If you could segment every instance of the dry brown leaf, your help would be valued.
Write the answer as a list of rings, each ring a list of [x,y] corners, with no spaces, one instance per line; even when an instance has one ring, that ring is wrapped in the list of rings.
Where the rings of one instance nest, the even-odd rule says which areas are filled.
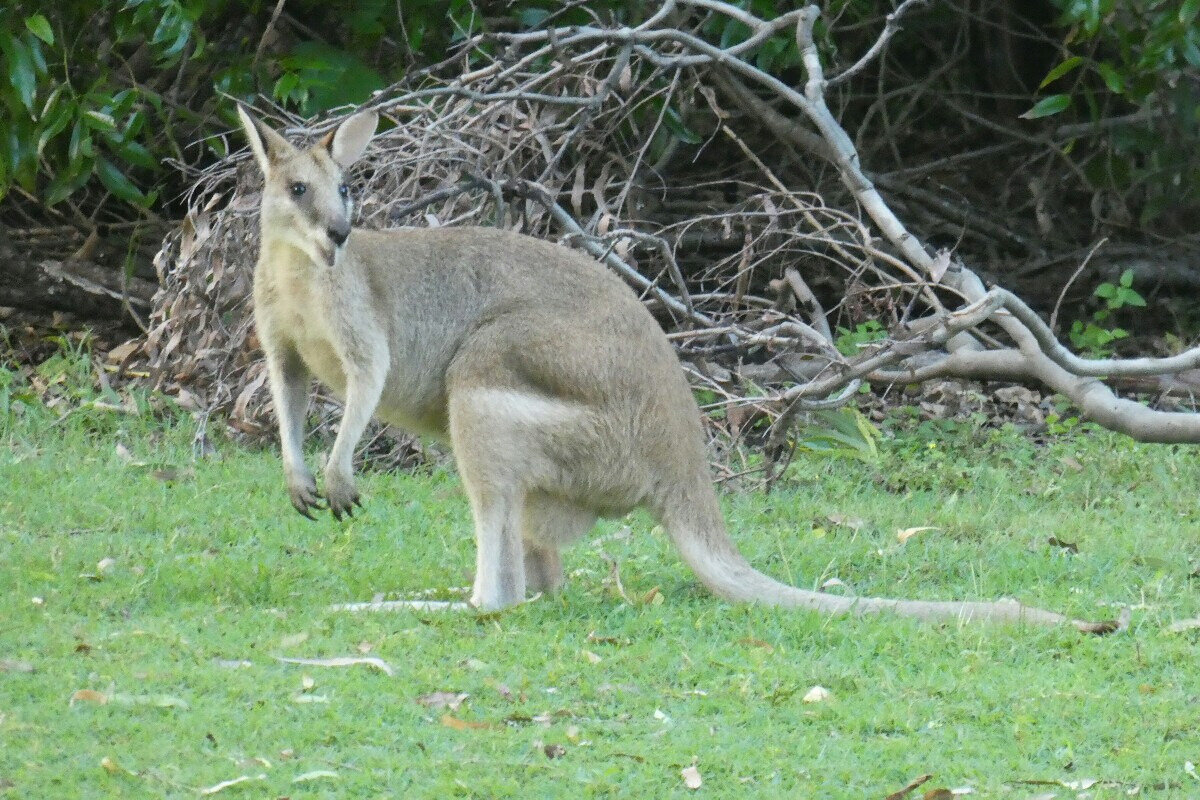
[[[195,470],[191,468],[163,467],[165,468],[156,469],[151,472],[151,476],[157,480],[164,483],[173,483],[185,481],[192,479],[195,475]]]
[[[927,791],[923,796],[923,800],[953,800],[955,796],[951,790],[946,788],[937,788]]]
[[[1063,549],[1073,554],[1077,554],[1079,551],[1077,544],[1061,540],[1055,536],[1051,536],[1047,541],[1049,545]]]
[[[552,759],[560,758],[566,754],[566,748],[560,744],[547,744],[543,746],[543,751],[547,758]]]
[[[916,778],[903,788],[886,796],[885,800],[901,800],[917,788],[933,778],[933,774],[926,774]]]
[[[390,677],[394,675],[394,669],[381,659],[377,657],[365,657],[346,656],[342,657],[320,658],[298,658],[276,657],[277,661],[294,664],[324,667],[342,667],[358,665],[364,665],[373,667],[383,672]]]
[[[452,729],[461,731],[468,730],[486,730],[492,727],[490,723],[464,720],[446,714],[441,717],[441,724]]]
[[[593,630],[587,635],[587,641],[592,643],[618,645],[625,644],[627,643],[613,636],[599,635]]]
[[[89,689],[81,689],[73,693],[69,700],[69,706],[73,706],[78,702],[83,702],[104,705],[109,702],[109,698],[105,693]]]
[[[744,644],[749,646],[766,650],[768,652],[774,652],[774,647],[769,643],[759,639],[751,637],[746,637],[738,640],[738,644]]]
[[[131,339],[111,349],[107,354],[106,359],[109,363],[116,364],[120,364],[140,346],[140,341],[136,339]]]
[[[703,782],[702,777],[698,769],[694,764],[681,770],[681,776],[686,787],[691,790],[697,790],[702,787]]]
[[[833,526],[847,527],[855,531],[859,531],[866,526],[866,521],[858,517],[846,515],[839,513],[828,514],[826,518]]]
[[[417,703],[433,710],[445,708],[455,711],[470,697],[468,693],[437,691],[416,698]]]

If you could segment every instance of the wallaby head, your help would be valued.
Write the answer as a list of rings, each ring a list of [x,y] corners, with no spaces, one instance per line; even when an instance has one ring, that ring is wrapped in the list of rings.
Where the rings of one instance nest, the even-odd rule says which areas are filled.
[[[362,112],[351,117],[308,149],[297,148],[272,129],[253,116],[239,103],[238,113],[247,138],[265,179],[260,218],[264,245],[274,241],[289,244],[307,255],[317,264],[334,266],[351,231],[353,203],[344,173],[362,154],[377,125],[377,115],[372,112]]]

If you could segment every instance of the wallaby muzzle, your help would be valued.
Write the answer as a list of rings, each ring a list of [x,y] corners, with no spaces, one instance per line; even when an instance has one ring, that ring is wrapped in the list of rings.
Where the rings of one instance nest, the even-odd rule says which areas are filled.
[[[335,246],[340,247],[343,245],[349,236],[351,229],[349,222],[345,221],[332,226],[327,229],[327,234],[329,238]]]

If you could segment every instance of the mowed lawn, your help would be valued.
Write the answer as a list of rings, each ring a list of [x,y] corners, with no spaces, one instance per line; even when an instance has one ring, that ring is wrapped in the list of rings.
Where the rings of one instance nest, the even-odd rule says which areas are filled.
[[[469,515],[453,472],[363,475],[365,510],[349,522],[303,520],[287,504],[278,454],[217,439],[215,455],[193,461],[192,420],[156,421],[103,408],[82,408],[65,416],[13,404],[0,419],[0,796],[18,798],[133,797],[602,797],[881,798],[930,773],[911,798],[942,788],[977,797],[1200,797],[1199,632],[1170,632],[1169,624],[1200,616],[1196,449],[1139,445],[1105,433],[1081,433],[1039,446],[1010,431],[905,426],[881,442],[879,461],[800,458],[775,494],[727,491],[724,502],[735,538],[758,567],[798,585],[913,598],[1011,598],[1085,618],[1106,618],[1133,607],[1129,631],[1089,638],[1071,630],[922,624],[890,617],[851,619],[728,604],[706,594],[644,515],[607,523],[568,553],[568,591],[500,614],[418,611],[355,613],[328,610],[329,604],[385,597],[458,599],[474,568]],[[378,661],[336,666],[281,661],[341,657]]]

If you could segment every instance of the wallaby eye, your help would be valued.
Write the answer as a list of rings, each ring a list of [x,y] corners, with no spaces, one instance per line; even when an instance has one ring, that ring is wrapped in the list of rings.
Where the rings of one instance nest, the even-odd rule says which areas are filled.
[[[291,184],[290,189],[293,196],[298,198],[304,195],[307,190],[307,185],[302,182],[295,182]]]
[[[339,192],[340,196],[344,199],[349,199],[350,195],[350,188],[346,183],[342,183],[339,187]]]

